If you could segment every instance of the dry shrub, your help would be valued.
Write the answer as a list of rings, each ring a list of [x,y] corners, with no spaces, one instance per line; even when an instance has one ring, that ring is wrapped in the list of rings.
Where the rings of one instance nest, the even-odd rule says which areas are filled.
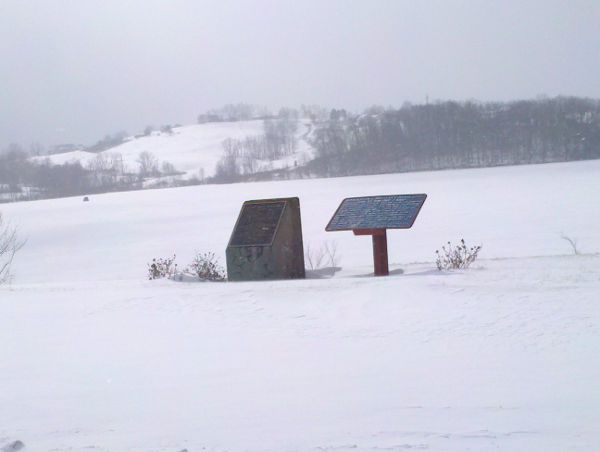
[[[446,245],[442,247],[442,253],[438,250],[435,251],[436,255],[436,265],[438,270],[461,269],[466,269],[476,260],[478,253],[482,247],[481,245],[470,247],[466,246],[464,239],[461,239],[459,245],[452,247],[451,243],[449,240]]]

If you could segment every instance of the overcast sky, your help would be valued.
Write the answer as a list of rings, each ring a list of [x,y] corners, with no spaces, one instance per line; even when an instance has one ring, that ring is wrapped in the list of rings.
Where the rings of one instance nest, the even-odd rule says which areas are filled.
[[[0,0],[0,148],[14,141],[27,147],[34,141],[42,144],[73,143],[91,144],[106,134],[124,130],[134,134],[150,124],[193,123],[200,112],[226,104],[242,102],[272,107],[315,104],[358,111],[373,104],[401,106],[404,101],[423,103],[428,95],[430,100],[508,100],[560,95],[600,97],[600,1],[518,1],[390,0],[200,1],[104,0],[100,1]]]

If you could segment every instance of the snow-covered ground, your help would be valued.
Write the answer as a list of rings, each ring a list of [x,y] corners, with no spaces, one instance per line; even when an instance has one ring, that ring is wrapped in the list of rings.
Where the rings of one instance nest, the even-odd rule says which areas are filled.
[[[29,451],[68,450],[131,451],[427,450],[446,451],[480,450],[595,451],[600,443],[600,207],[600,160],[545,165],[165,189],[94,196],[85,204],[80,197],[2,205],[2,211],[28,240],[14,264],[14,284],[0,288],[0,447],[20,439]],[[284,196],[300,196],[305,246],[317,247],[327,240],[336,242],[341,270],[333,278],[243,283],[191,283],[146,280],[146,262],[175,253],[181,266],[189,262],[195,251],[214,251],[221,260],[243,200]],[[370,237],[355,237],[351,232],[325,233],[324,228],[340,201],[347,196],[423,192],[429,196],[412,230],[388,231],[391,277],[373,278]],[[438,272],[433,263],[435,250],[462,237],[470,244],[483,244],[479,259],[468,271]],[[577,240],[581,255],[576,256],[562,234]]]
[[[48,161],[54,165],[62,165],[66,163],[70,163],[70,164],[78,162],[83,166],[87,166],[89,162],[95,158],[97,154],[91,152],[87,152],[82,150],[76,150],[72,151],[49,155],[31,157],[31,160],[38,163],[42,163]]]
[[[166,161],[174,165],[177,170],[185,173],[185,177],[208,177],[214,175],[216,166],[223,153],[223,141],[229,138],[237,140],[243,140],[247,137],[257,137],[264,134],[262,119],[248,121],[220,122],[190,125],[173,128],[173,133],[169,134],[156,131],[150,135],[137,138],[132,138],[120,145],[109,149],[100,153],[109,155],[117,153],[122,155],[124,163],[129,171],[138,171],[139,164],[137,160],[142,152],[151,152],[159,161],[159,165]],[[312,129],[309,123],[304,120],[299,122],[297,134],[297,150],[294,154],[272,162],[258,162],[264,166],[268,164],[274,169],[293,166],[295,161],[299,162],[305,159],[312,159],[314,151],[305,139]],[[34,157],[32,159],[40,162],[48,159],[54,164],[72,163],[78,160],[84,167],[98,154],[82,151],[72,151],[48,156]]]

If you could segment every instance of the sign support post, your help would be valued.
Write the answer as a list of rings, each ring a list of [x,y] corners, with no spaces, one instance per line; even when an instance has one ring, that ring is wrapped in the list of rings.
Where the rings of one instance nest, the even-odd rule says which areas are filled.
[[[385,276],[389,275],[388,257],[387,248],[387,238],[386,229],[382,228],[376,229],[354,229],[353,231],[354,235],[372,235],[374,268],[374,274],[377,276]]]

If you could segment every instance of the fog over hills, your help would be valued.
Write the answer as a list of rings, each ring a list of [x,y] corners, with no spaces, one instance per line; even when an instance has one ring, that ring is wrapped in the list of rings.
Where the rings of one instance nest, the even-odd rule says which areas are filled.
[[[567,2],[542,0],[490,2],[465,2],[457,0],[411,1],[288,1],[197,1],[117,0],[74,2],[70,1],[6,0],[0,2],[0,150],[14,142],[26,148],[36,142],[47,148],[64,143],[91,145],[100,137],[123,130],[135,135],[151,124],[192,124],[199,112],[237,102],[265,105],[274,113],[281,107],[315,103],[358,113],[373,104],[398,108],[406,101],[419,104],[440,99],[495,101],[532,99],[539,95],[598,96],[599,86],[600,4],[581,0]]]
[[[303,106],[300,110],[285,108],[274,114],[246,104],[230,105],[200,114],[195,125],[147,127],[143,133],[132,136],[122,133],[107,136],[88,147],[59,148],[57,153],[30,156],[15,144],[0,156],[0,200],[9,201],[169,186],[281,179],[293,179],[540,163],[600,159],[600,100],[568,97],[509,102],[439,102],[417,105],[405,104],[400,110],[374,106],[357,115],[342,109]]]

